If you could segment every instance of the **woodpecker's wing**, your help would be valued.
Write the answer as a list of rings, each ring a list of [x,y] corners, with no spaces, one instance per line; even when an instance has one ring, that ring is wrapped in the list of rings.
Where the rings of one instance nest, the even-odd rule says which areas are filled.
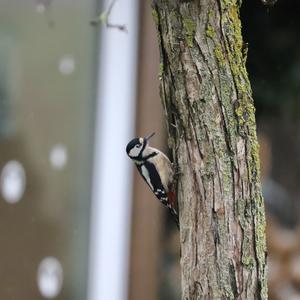
[[[167,156],[162,152],[157,149],[153,148],[151,148],[152,150],[158,153],[159,154],[155,156],[148,159],[150,160],[147,160],[155,165],[157,170],[160,170],[160,176],[161,180],[166,192],[168,192],[170,186],[173,182],[174,173],[172,164]]]
[[[150,188],[161,203],[168,207],[168,208],[176,223],[179,229],[179,220],[177,211],[175,207],[175,201],[174,197],[175,197],[174,193],[170,191],[167,193],[161,181],[161,179],[154,164],[148,161],[144,162],[146,163],[140,165],[136,165],[139,172]]]
[[[136,165],[140,174],[149,186],[158,199],[165,205],[168,205],[168,197],[166,192],[164,188],[159,175],[155,167],[151,162],[147,161],[145,163],[140,165]]]

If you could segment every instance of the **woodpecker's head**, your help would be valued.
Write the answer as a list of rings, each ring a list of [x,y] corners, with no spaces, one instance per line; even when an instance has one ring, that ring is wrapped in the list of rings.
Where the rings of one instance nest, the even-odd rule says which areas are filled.
[[[147,148],[149,139],[154,136],[155,132],[152,133],[143,138],[141,137],[139,138],[135,138],[128,143],[126,149],[127,155],[132,159],[142,160],[144,155],[143,155],[146,148]]]

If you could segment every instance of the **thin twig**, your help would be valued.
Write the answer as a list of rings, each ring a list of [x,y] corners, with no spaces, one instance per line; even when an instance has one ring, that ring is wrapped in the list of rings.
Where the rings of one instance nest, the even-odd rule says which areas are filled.
[[[125,24],[121,25],[122,24],[114,24],[109,22],[109,18],[111,14],[113,8],[117,0],[112,0],[109,5],[107,9],[99,15],[99,17],[94,20],[93,20],[89,23],[94,26],[101,24],[107,27],[108,28],[116,28],[121,31],[127,32],[127,29]]]

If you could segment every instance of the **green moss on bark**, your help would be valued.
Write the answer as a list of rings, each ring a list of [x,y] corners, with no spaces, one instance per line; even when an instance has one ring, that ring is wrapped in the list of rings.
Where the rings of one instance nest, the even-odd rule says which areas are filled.
[[[186,40],[189,47],[193,47],[193,43],[195,31],[196,29],[196,25],[195,21],[191,18],[183,18],[183,25],[185,30],[186,36]]]

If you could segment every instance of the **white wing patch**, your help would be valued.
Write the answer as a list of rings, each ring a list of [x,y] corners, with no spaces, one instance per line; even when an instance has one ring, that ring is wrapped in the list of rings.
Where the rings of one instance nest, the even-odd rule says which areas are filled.
[[[141,167],[141,171],[143,176],[148,184],[151,188],[153,191],[153,187],[150,180],[149,173],[147,169],[143,164]]]

